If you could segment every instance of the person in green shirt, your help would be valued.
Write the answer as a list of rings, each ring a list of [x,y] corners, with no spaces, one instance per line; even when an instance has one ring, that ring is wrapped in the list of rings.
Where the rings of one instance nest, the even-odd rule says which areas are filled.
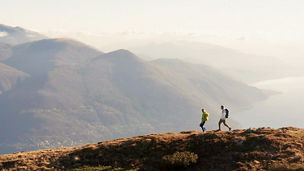
[[[209,119],[209,113],[204,109],[202,109],[202,117],[201,121],[200,126],[201,127],[203,132],[207,131],[206,130],[206,128],[204,126],[205,122]]]

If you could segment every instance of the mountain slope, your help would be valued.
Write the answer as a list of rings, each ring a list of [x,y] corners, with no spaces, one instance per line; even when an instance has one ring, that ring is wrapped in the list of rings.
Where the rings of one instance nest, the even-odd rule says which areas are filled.
[[[178,76],[174,73],[162,67],[140,59],[133,54],[125,50],[119,50],[104,55],[97,58],[89,65],[90,69],[86,72],[88,80],[86,81],[89,86],[94,85],[99,85],[103,86],[102,92],[88,86],[89,94],[95,95],[95,99],[108,106],[114,110],[111,115],[109,113],[109,124],[114,124],[111,122],[124,118],[125,123],[120,123],[124,126],[130,125],[127,129],[128,131],[134,122],[135,126],[133,129],[143,130],[137,126],[142,125],[146,127],[144,130],[150,127],[149,132],[157,130],[162,131],[167,129],[172,130],[176,129],[178,124],[182,127],[189,126],[194,118],[197,108],[196,103],[192,104],[193,99],[180,90],[180,87],[187,86],[188,82],[183,78]],[[183,85],[179,87],[175,86],[176,81],[177,82]],[[104,77],[97,77],[98,73]],[[188,117],[189,120],[183,120]]]
[[[261,100],[264,96],[257,88],[248,86],[241,82],[236,80],[229,76],[216,69],[206,65],[200,64],[193,64],[189,63],[176,59],[160,59],[152,61],[153,62],[168,68],[176,73],[181,75],[189,80],[197,89],[197,91],[210,90],[200,98],[207,97],[208,101],[212,101],[216,104],[225,104],[229,106],[233,106],[238,103],[239,107],[246,106],[250,105],[253,101],[257,100]],[[239,94],[235,99],[234,94]]]
[[[1,42],[13,45],[24,43],[37,40],[46,39],[47,37],[40,34],[32,31],[26,30],[20,27],[13,27],[1,24],[0,25],[0,42]]]
[[[15,69],[4,64],[0,63],[0,94],[7,91],[11,89],[16,85],[21,82],[25,79],[29,77],[29,75]]]
[[[241,130],[236,130],[229,132],[219,132],[211,131],[204,133],[192,131],[177,133],[156,134],[146,135],[129,138],[125,138],[109,141],[103,141],[96,144],[90,144],[82,146],[43,150],[37,151],[16,153],[0,156],[0,169],[28,169],[32,170],[45,169],[68,170],[82,170],[87,168],[103,170],[120,167],[124,170],[128,169],[143,170],[238,170],[304,170],[304,149],[303,151],[304,129],[288,127],[278,129],[264,128]],[[98,166],[109,166],[107,167],[96,167]]]

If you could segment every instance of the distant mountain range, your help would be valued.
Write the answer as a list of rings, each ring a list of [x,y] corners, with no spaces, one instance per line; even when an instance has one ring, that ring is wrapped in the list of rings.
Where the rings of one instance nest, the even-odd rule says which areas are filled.
[[[260,90],[237,81],[211,67],[204,65],[196,65],[173,59],[164,59],[152,61],[143,60],[127,50],[118,50],[108,53],[104,53],[82,43],[68,39],[44,39],[16,45],[0,44],[5,48],[0,48],[0,54],[2,62],[0,66],[0,153],[34,149],[76,145],[103,140],[156,132],[180,131],[186,129],[197,129],[200,121],[202,107],[206,108],[211,114],[211,118],[207,125],[208,129],[216,128],[219,115],[219,105],[226,104],[233,112],[249,106],[253,103],[266,98],[265,94]],[[233,126],[238,124],[231,120]]]
[[[243,53],[239,51],[217,45],[210,44],[206,43],[197,42],[177,41],[172,42],[156,43],[149,43],[141,45],[134,45],[129,47],[135,54],[139,54],[147,59],[166,58],[181,59],[188,62],[206,64],[216,68],[223,72],[224,72],[244,82],[251,83],[264,80],[281,78],[292,75],[298,75],[298,71],[294,71],[294,67],[286,64],[287,63],[275,57],[256,55]]]

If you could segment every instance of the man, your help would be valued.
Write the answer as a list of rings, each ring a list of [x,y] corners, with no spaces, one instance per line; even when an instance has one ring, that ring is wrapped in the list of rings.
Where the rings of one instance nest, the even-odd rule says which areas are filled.
[[[222,122],[228,129],[229,127],[229,131],[231,131],[232,128],[227,124],[226,120],[228,117],[228,109],[224,109],[226,108],[222,105],[221,107],[222,113],[221,112],[221,117],[218,124],[219,126],[219,127],[218,131],[221,131],[221,126]]]
[[[201,121],[200,126],[201,127],[203,132],[205,132],[206,128],[204,126],[205,122],[209,119],[209,113],[205,111],[207,110],[203,109],[202,110],[202,117]]]

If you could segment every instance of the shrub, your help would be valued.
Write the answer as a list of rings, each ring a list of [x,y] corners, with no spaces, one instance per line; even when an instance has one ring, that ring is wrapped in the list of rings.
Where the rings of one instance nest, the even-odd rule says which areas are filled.
[[[176,152],[170,155],[166,155],[162,157],[163,162],[167,165],[169,166],[178,167],[186,167],[196,163],[198,158],[198,155],[192,152],[184,151],[186,152]]]

